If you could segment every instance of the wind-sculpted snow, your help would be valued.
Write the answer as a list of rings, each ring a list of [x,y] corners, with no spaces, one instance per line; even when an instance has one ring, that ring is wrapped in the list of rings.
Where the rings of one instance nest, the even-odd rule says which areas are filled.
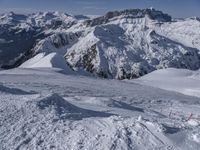
[[[63,150],[67,149],[72,150],[88,149],[107,150],[127,150],[131,149],[142,150],[146,149],[179,150],[198,150],[200,145],[200,99],[196,97],[192,97],[172,92],[123,81],[102,79],[92,77],[68,75],[61,74],[56,69],[14,69],[12,70],[0,71],[0,80],[3,84],[2,89],[9,89],[8,92],[1,92],[0,97],[0,149],[6,150],[15,149],[59,149]]]
[[[61,119],[68,119],[77,120],[90,117],[107,117],[112,115],[112,114],[101,112],[93,111],[85,109],[80,108],[73,105],[68,102],[64,99],[58,95],[56,94],[51,95],[53,96],[48,97],[37,102],[37,107],[38,105],[39,109],[43,110],[47,113],[54,111],[55,114]]]

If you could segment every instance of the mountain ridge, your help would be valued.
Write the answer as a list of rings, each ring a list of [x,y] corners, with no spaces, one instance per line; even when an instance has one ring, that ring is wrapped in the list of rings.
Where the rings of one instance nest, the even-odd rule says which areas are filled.
[[[80,69],[84,70],[98,76],[105,78],[128,79],[140,77],[155,70],[171,67],[178,68],[184,68],[194,70],[200,69],[200,38],[199,34],[200,22],[196,19],[172,20],[172,17],[160,11],[153,9],[131,9],[127,10],[109,12],[102,16],[95,18],[88,19],[88,17],[67,15],[66,13],[53,12],[39,13],[28,15],[24,23],[24,17],[20,16],[21,22],[13,25],[9,21],[7,25],[4,21],[0,21],[0,36],[4,35],[0,43],[1,48],[14,44],[9,50],[12,51],[13,47],[17,48],[14,43],[10,44],[5,42],[6,41],[17,40],[12,38],[10,34],[15,34],[20,35],[22,31],[25,33],[24,38],[30,37],[30,41],[34,41],[23,49],[19,50],[18,54],[19,60],[9,65],[9,60],[15,60],[10,57],[6,62],[0,62],[1,68],[11,68],[20,66],[24,62],[40,53],[45,53],[45,55],[52,53],[57,53],[62,55],[66,61],[66,65],[69,65],[74,71]],[[21,37],[17,37],[21,43],[27,42],[20,40],[23,36]],[[0,57],[5,57],[9,54],[2,55],[1,51]],[[30,35],[31,30],[35,31],[36,33]],[[188,26],[192,24],[195,28]],[[194,33],[194,37],[189,36]],[[25,55],[28,51],[28,56]],[[12,12],[10,16],[14,15]],[[17,58],[15,54],[14,58]]]

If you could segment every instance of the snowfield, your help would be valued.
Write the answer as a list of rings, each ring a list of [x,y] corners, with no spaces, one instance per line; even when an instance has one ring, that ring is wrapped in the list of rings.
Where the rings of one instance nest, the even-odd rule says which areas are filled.
[[[199,73],[185,70],[176,70],[172,69],[155,72],[141,79],[132,81],[126,81],[110,80],[84,76],[65,74],[61,69],[47,68],[25,68],[27,69],[17,68],[12,70],[0,71],[0,149],[5,150],[20,150],[33,149],[78,150],[82,149],[89,150],[133,150],[199,150],[200,144],[200,98],[181,94],[172,91],[168,91],[144,85],[139,85],[146,83],[153,86],[162,88],[162,84],[166,84],[167,89],[181,92],[180,87],[186,87],[193,89],[200,88],[198,83]],[[165,78],[166,82],[161,82],[161,78]],[[192,84],[194,79],[197,84]],[[178,86],[174,86],[176,81]],[[179,87],[177,83],[182,83]]]
[[[151,86],[156,87],[167,90],[179,92],[186,95],[195,96],[200,97],[200,70],[196,71],[193,71],[184,69],[180,69],[168,68],[169,69],[164,69],[155,71],[136,80],[133,80],[140,84],[147,85]]]

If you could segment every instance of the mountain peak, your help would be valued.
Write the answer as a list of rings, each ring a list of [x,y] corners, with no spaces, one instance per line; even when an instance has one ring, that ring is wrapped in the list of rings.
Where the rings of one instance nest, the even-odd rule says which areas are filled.
[[[193,20],[200,21],[200,18],[195,16],[191,17],[186,19]]]
[[[11,11],[11,12],[0,15],[0,24],[10,24],[15,23],[13,24],[21,22],[22,20],[22,22],[26,20],[27,18],[27,16],[22,14],[17,14]]]
[[[143,17],[148,16],[150,19],[155,20],[162,22],[170,22],[172,19],[172,17],[167,14],[166,14],[161,11],[156,10],[153,8],[149,8],[151,9],[128,9],[120,11],[111,11],[107,13],[103,16],[87,21],[87,25],[88,24],[92,26],[98,25],[100,24],[109,22],[109,20],[114,18],[117,17],[122,16],[128,18],[145,18]]]

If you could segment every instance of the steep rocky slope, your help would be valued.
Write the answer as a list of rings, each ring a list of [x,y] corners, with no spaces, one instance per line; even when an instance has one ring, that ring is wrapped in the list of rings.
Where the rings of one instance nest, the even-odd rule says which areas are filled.
[[[0,18],[0,23],[1,27],[0,31],[0,57],[6,59],[1,59],[0,66],[3,68],[10,68],[18,66],[27,60],[38,55],[44,54],[44,57],[52,53],[56,53],[62,56],[65,60],[67,65],[75,71],[81,69],[101,77],[123,79],[137,78],[158,69],[166,68],[170,67],[196,70],[200,68],[200,35],[199,37],[200,21],[196,18],[191,18],[179,20],[174,20],[168,15],[153,9],[132,9],[129,10],[109,12],[103,16],[91,19],[81,16],[72,16],[62,13],[55,12],[53,13],[41,13],[29,15],[4,14]],[[24,34],[21,34],[20,30],[24,31]],[[15,28],[16,32],[13,31]]]
[[[196,47],[191,45],[187,45],[183,42],[172,40],[169,36],[165,36],[165,28],[167,28],[166,24],[176,24],[176,22],[172,22],[171,17],[159,11],[147,9],[148,10],[127,10],[119,12],[108,12],[105,16],[93,19],[94,20],[85,21],[83,28],[83,24],[71,28],[74,30],[82,28],[84,35],[80,40],[69,49],[65,57],[69,64],[73,67],[84,68],[88,71],[104,77],[116,78],[120,79],[129,78],[136,78],[157,69],[172,67],[179,68],[185,68],[195,70],[200,67],[199,49]],[[183,23],[184,26],[187,23]]]
[[[21,64],[25,61],[31,58],[38,52],[34,49],[40,46],[41,40],[45,39],[52,35],[58,30],[65,30],[72,26],[72,25],[77,23],[78,20],[74,17],[67,14],[55,12],[50,13],[50,12],[39,13],[27,15],[21,15],[11,12],[9,13],[0,15],[0,67],[3,68],[7,69],[19,66]],[[55,41],[54,44],[56,44]],[[44,46],[43,49],[45,48]]]

